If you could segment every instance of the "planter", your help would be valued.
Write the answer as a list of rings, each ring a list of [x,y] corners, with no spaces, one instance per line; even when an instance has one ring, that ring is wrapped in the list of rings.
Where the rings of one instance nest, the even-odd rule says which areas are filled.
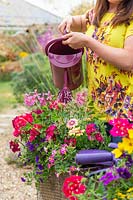
[[[56,175],[51,175],[53,176],[50,176],[46,182],[42,183],[41,182],[38,190],[37,199],[38,200],[66,200],[62,191],[62,188],[64,180],[68,175],[66,176],[64,175],[63,177],[62,175],[58,178],[54,176]]]

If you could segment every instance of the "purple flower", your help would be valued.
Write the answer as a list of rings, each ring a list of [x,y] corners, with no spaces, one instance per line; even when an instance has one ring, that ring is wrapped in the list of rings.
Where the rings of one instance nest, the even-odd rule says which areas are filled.
[[[118,179],[120,177],[115,175],[111,172],[108,172],[100,178],[100,181],[103,182],[103,183],[105,186],[109,184],[111,182]]]
[[[28,141],[26,144],[26,145],[29,150],[30,152],[31,150],[31,152],[35,150],[35,146],[30,142]]]
[[[19,151],[18,157],[22,156],[21,155],[21,153]]]
[[[120,177],[125,179],[129,179],[132,175],[127,168],[123,168],[121,167],[117,169],[117,171]]]
[[[39,161],[39,156],[36,156],[35,160],[37,164]]]
[[[36,166],[41,170],[45,169],[44,168],[43,165],[39,164]]]
[[[26,179],[23,177],[21,177],[21,181],[24,182],[26,182]]]
[[[36,171],[36,174],[42,174],[44,172],[42,171]]]
[[[45,142],[46,139],[45,138],[41,138],[41,141],[42,143]]]
[[[125,163],[127,167],[131,167],[133,164],[133,160],[131,156],[132,155],[127,155],[127,159],[126,163]]]

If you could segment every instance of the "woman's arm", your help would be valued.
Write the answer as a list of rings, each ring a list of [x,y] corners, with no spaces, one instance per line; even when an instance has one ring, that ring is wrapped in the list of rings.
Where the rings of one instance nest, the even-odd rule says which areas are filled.
[[[60,24],[58,27],[59,31],[63,34],[64,34],[65,29],[67,33],[68,31],[68,33],[72,31],[77,32],[85,32],[87,27],[86,28],[87,24],[87,14],[82,15],[70,16],[69,16],[64,19]]]
[[[63,44],[67,44],[73,48],[77,49],[78,48],[86,47],[91,49],[92,50],[100,57],[106,61],[120,69],[128,71],[133,71],[133,35],[128,37],[125,42],[124,47],[125,48],[117,48],[113,47],[103,44],[91,37],[81,33],[76,33],[72,32],[72,33],[67,34],[64,36],[63,37],[65,41],[63,41]]]
[[[108,62],[113,65],[120,69],[128,71],[133,71],[133,36],[129,36],[126,40],[124,46],[124,48],[116,48],[109,46],[106,45],[101,43],[94,39],[90,37],[86,41],[86,47],[88,47],[92,49],[96,54],[107,62]]]

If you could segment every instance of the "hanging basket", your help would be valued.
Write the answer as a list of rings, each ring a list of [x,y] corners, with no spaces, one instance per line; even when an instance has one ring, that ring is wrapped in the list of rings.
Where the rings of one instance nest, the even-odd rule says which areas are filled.
[[[63,183],[65,179],[68,175],[61,175],[58,179],[55,175],[51,175],[46,182],[42,183],[40,183],[40,187],[39,185],[37,196],[37,200],[66,200],[66,198],[65,198],[63,193],[62,190]]]

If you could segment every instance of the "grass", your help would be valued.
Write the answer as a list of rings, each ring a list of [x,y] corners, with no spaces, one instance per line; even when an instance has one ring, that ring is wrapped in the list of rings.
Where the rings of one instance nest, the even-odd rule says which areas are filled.
[[[4,110],[12,108],[16,105],[16,101],[14,96],[13,93],[11,86],[9,81],[7,82],[0,82],[0,112],[4,111]]]

